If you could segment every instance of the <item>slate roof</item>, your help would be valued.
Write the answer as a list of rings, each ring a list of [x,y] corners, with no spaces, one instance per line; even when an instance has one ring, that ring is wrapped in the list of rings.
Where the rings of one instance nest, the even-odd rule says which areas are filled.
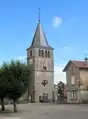
[[[42,27],[40,21],[39,22],[35,32],[32,43],[30,47],[42,47],[49,48],[53,49],[54,48],[50,47],[47,40]]]

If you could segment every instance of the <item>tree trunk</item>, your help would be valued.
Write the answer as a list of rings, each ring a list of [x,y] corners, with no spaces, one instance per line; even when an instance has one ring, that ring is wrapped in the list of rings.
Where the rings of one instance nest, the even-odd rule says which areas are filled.
[[[4,98],[1,98],[1,103],[2,111],[6,110],[5,109],[4,102]]]
[[[28,103],[29,101],[29,89],[28,92],[28,98],[27,96],[28,99]]]
[[[13,108],[14,112],[17,112],[16,102],[17,101],[13,100]]]

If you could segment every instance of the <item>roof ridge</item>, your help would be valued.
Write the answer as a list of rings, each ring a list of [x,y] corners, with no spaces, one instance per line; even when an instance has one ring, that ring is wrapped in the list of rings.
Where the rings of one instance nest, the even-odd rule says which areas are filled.
[[[86,61],[80,60],[70,60],[73,61],[84,62]]]
[[[77,66],[75,67],[81,68],[85,69],[83,68],[88,69],[88,64],[85,63],[85,61],[73,60],[69,60],[69,61],[63,70],[64,71],[66,71],[71,63],[73,63]]]

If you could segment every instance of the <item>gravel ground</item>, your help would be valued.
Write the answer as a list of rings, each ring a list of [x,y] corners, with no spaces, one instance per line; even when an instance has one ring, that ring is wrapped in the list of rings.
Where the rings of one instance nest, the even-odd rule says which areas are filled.
[[[46,104],[30,103],[28,104],[19,104],[17,105],[18,109],[18,112],[17,113],[13,113],[12,111],[13,109],[12,105],[6,106],[6,109],[9,109],[4,113],[0,113],[0,119],[6,119],[4,118],[9,119],[88,119],[88,105],[86,104],[82,105],[84,104],[77,105],[65,104]]]

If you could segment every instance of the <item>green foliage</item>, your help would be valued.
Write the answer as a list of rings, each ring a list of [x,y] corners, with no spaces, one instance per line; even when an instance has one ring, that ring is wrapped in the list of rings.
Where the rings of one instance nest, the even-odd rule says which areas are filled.
[[[32,77],[33,73],[32,75],[33,70],[32,65],[27,65],[23,63],[19,63],[21,62],[17,60],[16,62],[12,60],[10,64],[9,65],[10,74],[11,80],[15,81],[13,80],[19,80],[23,82],[25,87],[27,88],[28,87],[28,83],[32,80]]]
[[[8,85],[7,95],[8,97],[9,98],[15,101],[17,101],[17,99],[19,99],[25,92],[25,87],[23,83],[21,82],[19,81],[21,80],[15,80],[14,82],[10,82]]]
[[[29,65],[28,67],[26,64],[20,63],[20,61],[11,61],[10,65],[9,63],[10,78],[11,80],[9,82],[9,86],[8,90],[9,94],[8,92],[9,95],[8,96],[14,100],[15,98],[15,100],[21,96],[23,93],[24,95],[24,93],[28,88],[28,84],[30,83],[32,71],[32,66]]]
[[[32,79],[33,74],[33,70],[32,65],[27,65],[23,63],[19,63],[21,62],[17,60],[18,61],[14,61],[12,59],[10,63],[6,63],[4,62],[0,69],[0,98],[2,103],[4,104],[3,102],[5,97],[9,97],[8,98],[13,100],[14,102],[14,107],[16,107],[16,103],[15,103],[17,100],[18,99],[29,89]],[[1,106],[4,108],[4,105]]]
[[[4,102],[4,98],[5,98],[7,94],[8,84],[8,77],[7,79],[8,75],[8,70],[9,72],[8,67],[9,66],[5,63],[4,62],[1,68],[0,66],[0,97],[2,109],[3,112],[5,109]]]
[[[8,85],[7,86],[8,82],[5,76],[0,76],[0,98],[7,96],[6,95],[6,93]]]
[[[59,93],[62,97],[64,95],[64,91],[63,93],[64,89],[64,83],[60,81],[58,84],[58,95]]]
[[[8,65],[5,63],[3,63],[2,67],[0,69],[0,98],[4,98],[6,95],[7,90],[8,86],[8,81],[7,76],[8,78],[7,74],[8,76]]]

